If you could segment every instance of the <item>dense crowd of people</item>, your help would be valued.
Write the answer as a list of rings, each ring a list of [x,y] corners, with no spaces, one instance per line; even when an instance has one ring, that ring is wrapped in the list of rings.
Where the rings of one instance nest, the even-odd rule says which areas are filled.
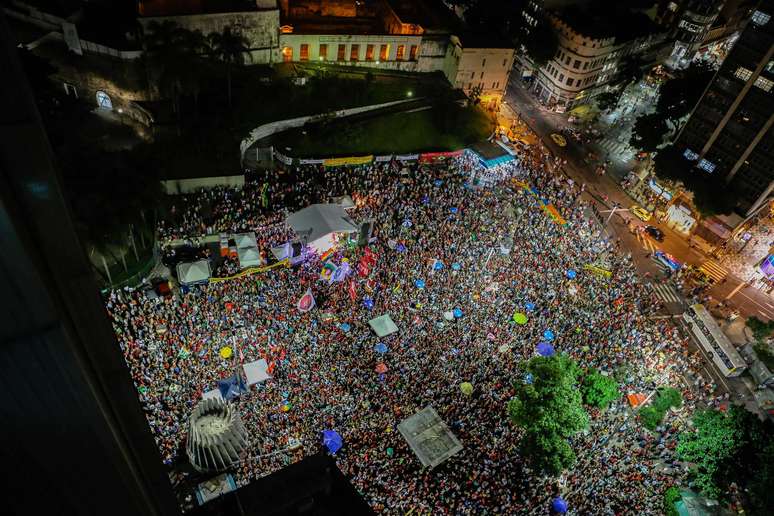
[[[342,282],[320,281],[321,260],[313,254],[303,265],[201,286],[168,297],[152,299],[129,289],[110,292],[106,305],[163,459],[170,464],[185,460],[186,419],[202,394],[233,373],[236,359],[246,362],[262,358],[273,364],[271,380],[254,386],[235,400],[248,432],[251,450],[233,474],[240,486],[318,450],[321,430],[335,429],[345,440],[336,462],[376,512],[394,514],[509,514],[546,513],[551,493],[562,492],[575,514],[663,514],[662,492],[685,474],[673,456],[678,417],[670,416],[655,435],[642,429],[623,398],[607,411],[592,411],[591,429],[571,440],[579,462],[557,482],[532,471],[517,452],[521,431],[509,421],[506,406],[523,374],[519,364],[532,356],[545,330],[555,333],[555,350],[571,355],[583,368],[594,367],[619,379],[622,393],[650,393],[658,385],[668,384],[683,390],[687,413],[698,403],[713,403],[713,388],[695,374],[685,341],[668,320],[651,318],[659,304],[634,271],[630,258],[605,237],[581,195],[582,188],[553,171],[552,160],[537,151],[488,174],[493,186],[481,188],[471,180],[479,165],[468,155],[439,164],[385,163],[343,168],[293,167],[251,179],[240,191],[217,189],[177,199],[175,216],[159,227],[162,238],[187,238],[213,232],[254,230],[262,247],[284,243],[290,236],[281,221],[287,211],[346,194],[354,199],[353,219],[376,221],[370,251],[342,246],[328,259],[339,265],[347,259],[353,273]],[[429,404],[434,407],[465,448],[433,471],[422,467],[397,429],[398,423]],[[371,330],[367,321],[386,312],[400,330],[380,340]],[[307,312],[298,311],[296,301],[311,287],[318,306]],[[613,274],[609,279],[584,270],[584,265],[603,262]],[[542,205],[549,201],[568,223],[560,224]],[[529,315],[525,326],[512,323],[515,310]],[[237,351],[225,360],[218,353],[226,345]],[[461,393],[461,382],[473,384],[472,396]],[[284,451],[295,441],[303,443],[299,449]],[[386,345],[386,353],[374,350],[377,343]]]

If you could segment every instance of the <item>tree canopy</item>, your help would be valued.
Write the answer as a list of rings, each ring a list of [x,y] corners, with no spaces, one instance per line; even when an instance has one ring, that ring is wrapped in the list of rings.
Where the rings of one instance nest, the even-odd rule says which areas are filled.
[[[670,132],[665,119],[658,113],[653,113],[640,116],[636,120],[632,132],[630,143],[631,146],[646,152],[654,152],[663,142],[664,137]]]
[[[575,462],[575,454],[566,439],[587,427],[589,422],[588,416],[582,406],[581,394],[577,384],[579,369],[571,359],[564,355],[555,355],[550,357],[536,356],[525,363],[524,370],[532,379],[531,383],[523,382],[516,383],[516,396],[509,401],[508,410],[512,422],[524,430],[525,434],[520,444],[521,453],[528,459],[534,468],[551,475],[557,475]]]
[[[584,402],[589,405],[599,408],[606,408],[610,402],[618,398],[620,394],[616,380],[612,377],[603,375],[594,368],[584,376],[581,385],[581,390]]]

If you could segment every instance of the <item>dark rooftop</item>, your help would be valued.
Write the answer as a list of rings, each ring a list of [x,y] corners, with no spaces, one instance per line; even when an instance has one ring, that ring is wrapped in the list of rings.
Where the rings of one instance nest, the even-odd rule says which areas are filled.
[[[644,13],[632,10],[628,5],[614,4],[602,1],[582,6],[572,5],[554,12],[556,16],[582,35],[597,39],[601,39],[614,37],[618,40],[629,40],[660,32],[661,28]]]
[[[140,16],[165,16],[235,12],[245,12],[258,10],[255,0],[138,0],[137,5]]]

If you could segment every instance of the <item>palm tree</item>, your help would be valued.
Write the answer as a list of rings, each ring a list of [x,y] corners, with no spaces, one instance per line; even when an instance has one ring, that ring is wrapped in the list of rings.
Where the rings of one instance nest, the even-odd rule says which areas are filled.
[[[232,30],[230,26],[225,26],[222,33],[211,33],[209,37],[212,50],[212,55],[223,62],[225,66],[227,82],[228,104],[230,109],[232,106],[232,90],[231,79],[232,65],[236,64],[240,65],[244,65],[246,61],[252,61],[252,57],[249,53],[249,41],[241,34]]]

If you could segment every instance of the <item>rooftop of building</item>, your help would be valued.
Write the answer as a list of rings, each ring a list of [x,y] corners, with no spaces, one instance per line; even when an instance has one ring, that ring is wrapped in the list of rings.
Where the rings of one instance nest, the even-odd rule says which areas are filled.
[[[202,14],[211,14],[235,12],[246,12],[277,8],[277,2],[273,0],[157,0],[137,0],[137,11],[140,16],[168,16]]]
[[[602,0],[584,5],[571,5],[552,12],[555,16],[581,35],[595,39],[603,39],[612,38],[623,41],[630,40],[661,32],[661,28],[644,13],[635,9],[627,3],[613,4]]]
[[[386,34],[387,32],[381,19],[365,17],[334,17],[320,16],[320,17],[297,19],[287,19],[283,20],[283,27],[287,26],[292,27],[292,34],[303,34],[326,35],[330,34],[349,35],[379,35]]]

